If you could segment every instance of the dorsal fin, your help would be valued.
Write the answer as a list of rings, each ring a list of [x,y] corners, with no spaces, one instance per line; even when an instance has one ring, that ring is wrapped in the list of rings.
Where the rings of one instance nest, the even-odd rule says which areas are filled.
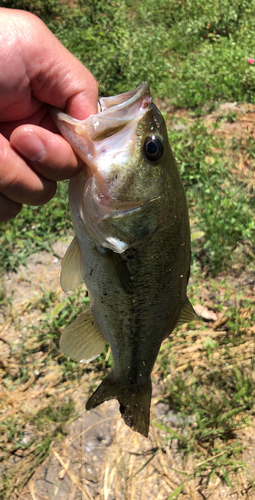
[[[106,341],[100,332],[95,322],[91,309],[90,309],[79,317],[71,324],[66,327],[63,332],[60,339],[60,349],[65,355],[79,362],[84,361],[88,362],[91,361],[100,355],[105,347]]]
[[[76,236],[69,246],[63,258],[61,266],[61,271],[60,282],[62,289],[66,292],[72,290],[74,290],[76,286],[80,285],[83,279],[83,270],[82,257],[79,245]]]

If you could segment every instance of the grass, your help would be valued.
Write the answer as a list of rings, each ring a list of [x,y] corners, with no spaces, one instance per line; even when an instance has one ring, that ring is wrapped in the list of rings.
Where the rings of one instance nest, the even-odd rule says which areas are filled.
[[[38,0],[31,2],[24,0],[2,0],[1,6],[29,9],[44,19],[59,38],[92,72],[99,82],[101,94],[114,94],[135,87],[143,80],[147,80],[158,97],[165,98],[167,95],[175,106],[198,107],[217,100],[246,101],[254,102],[254,67],[247,62],[255,50],[254,29],[255,0],[233,0],[230,5],[229,0],[213,1],[202,0],[164,1],[147,0],[138,4],[133,0],[126,0],[121,3],[115,0],[81,0],[73,4],[52,0],[45,2]]]
[[[7,340],[10,351],[10,356],[4,356],[0,366],[1,394],[0,417],[0,444],[2,452],[0,458],[1,469],[0,492],[0,498],[9,498],[11,494],[24,486],[41,463],[45,461],[52,447],[60,441],[67,433],[65,429],[78,416],[75,403],[70,394],[93,371],[91,382],[95,384],[97,377],[102,375],[102,371],[110,366],[104,352],[93,366],[80,365],[64,357],[57,348],[60,329],[67,320],[72,321],[74,317],[89,305],[83,285],[79,290],[61,301],[54,290],[43,291],[33,300],[29,300],[22,306],[22,310],[14,308],[11,301],[1,303],[1,311],[6,318],[12,317],[12,339]],[[25,318],[25,328],[20,321],[20,317]],[[91,384],[87,380],[85,387],[89,388]],[[5,330],[5,323],[0,334]]]
[[[27,257],[33,253],[44,250],[48,251],[52,250],[52,243],[62,237],[67,235],[67,231],[72,227],[69,207],[68,202],[68,186],[66,182],[59,183],[57,193],[52,201],[46,205],[38,207],[24,206],[21,212],[16,218],[9,222],[1,225],[0,232],[0,254],[1,270],[5,272],[11,270],[17,270],[20,264],[25,264]]]
[[[25,420],[23,411],[23,423],[20,425],[20,414],[15,418],[12,416],[2,421],[0,435],[4,432],[4,438],[13,444],[11,446],[5,445],[5,452],[1,458],[6,465],[3,471],[2,476],[0,492],[0,498],[9,498],[14,491],[21,488],[27,483],[35,469],[43,462],[48,455],[51,448],[55,443],[62,439],[65,434],[64,428],[77,417],[74,406],[74,402],[70,399],[66,399],[60,403],[51,401],[50,405],[45,407],[33,416],[25,414]],[[19,460],[15,462],[9,458],[17,456]],[[30,432],[25,431],[28,424],[30,428]],[[25,437],[31,433],[30,438]]]
[[[197,1],[169,2],[148,0],[138,6],[131,0],[125,2],[99,1],[80,2],[79,8],[70,13],[64,24],[53,23],[52,28],[60,39],[89,67],[100,83],[102,93],[116,93],[136,86],[142,80],[147,79],[157,95],[162,98],[170,96],[171,102],[177,106],[194,107],[201,106],[209,101],[222,100],[249,100],[253,102],[253,68],[248,64],[247,60],[254,49],[254,37],[250,36],[254,28],[255,2],[231,2],[231,9],[227,0],[219,2]],[[67,34],[67,30],[72,30],[72,35]]]
[[[58,37],[98,78],[101,94],[110,95],[132,89],[143,80],[148,81],[167,122],[170,140],[187,193],[193,237],[193,259],[189,296],[193,304],[201,304],[218,315],[219,321],[186,325],[176,331],[163,343],[153,374],[154,386],[160,388],[160,394],[152,404],[154,416],[148,441],[131,431],[117,418],[112,425],[109,448],[97,467],[92,466],[92,451],[85,453],[87,443],[79,440],[90,430],[76,427],[84,415],[84,400],[113,364],[108,347],[94,363],[80,365],[62,355],[57,347],[61,329],[89,305],[84,286],[65,297],[57,285],[35,285],[33,298],[22,298],[24,277],[22,273],[12,292],[5,278],[0,280],[0,341],[3,348],[0,363],[1,402],[0,415],[0,499],[12,498],[29,484],[32,489],[34,473],[54,459],[63,475],[67,474],[77,497],[110,499],[113,492],[118,499],[147,498],[150,490],[153,498],[216,498],[221,488],[225,488],[225,495],[236,495],[236,499],[254,493],[254,468],[245,454],[250,446],[254,456],[254,323],[255,222],[254,171],[255,143],[253,135],[242,122],[255,110],[247,105],[254,102],[254,67],[246,61],[255,54],[254,30],[255,1],[202,0],[162,1],[147,0],[138,4],[133,1],[79,1],[70,5],[54,1],[2,0],[1,6],[29,9],[43,18]],[[54,248],[55,241],[66,238],[72,226],[67,199],[67,183],[62,182],[53,200],[43,207],[25,207],[17,217],[0,228],[0,264],[2,273],[18,273],[32,253],[47,251],[59,258]],[[53,491],[57,494],[62,480],[51,478]],[[157,406],[159,399],[166,413],[158,417]],[[229,100],[234,105],[223,108],[219,103]],[[69,441],[72,437],[76,447],[73,455]],[[69,468],[66,453],[70,453],[72,463]]]
[[[196,219],[196,227],[204,232],[204,239],[200,240],[195,257],[199,258],[201,264],[215,275],[228,266],[233,258],[233,251],[244,241],[249,241],[252,248],[255,235],[255,226],[253,205],[254,201],[253,192],[249,193],[246,188],[247,182],[235,175],[236,165],[226,156],[227,144],[223,139],[213,135],[205,125],[201,119],[196,119],[193,124],[180,131],[170,131],[170,140],[185,186],[190,208],[191,218]]]

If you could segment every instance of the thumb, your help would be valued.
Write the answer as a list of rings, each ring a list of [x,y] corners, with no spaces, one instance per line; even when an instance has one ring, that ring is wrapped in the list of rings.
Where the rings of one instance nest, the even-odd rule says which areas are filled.
[[[78,119],[85,119],[91,114],[97,114],[98,87],[94,78],[84,65],[66,49],[40,19],[36,16],[28,12],[12,10],[12,16],[16,16],[16,25],[19,29],[20,48],[28,77],[29,77],[32,93],[34,97],[43,102],[64,109],[69,114]],[[28,31],[28,24],[30,28]]]

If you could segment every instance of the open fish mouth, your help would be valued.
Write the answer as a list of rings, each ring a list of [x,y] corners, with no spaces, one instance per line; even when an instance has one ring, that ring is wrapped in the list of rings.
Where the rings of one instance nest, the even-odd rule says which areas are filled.
[[[134,90],[111,97],[103,97],[99,100],[100,112],[98,115],[91,116],[87,119],[88,127],[88,135],[92,141],[99,141],[119,132],[130,122],[136,118],[142,116],[152,100],[147,82],[143,82]]]
[[[149,88],[147,82],[143,82],[134,90],[111,97],[104,97],[99,100],[99,106],[101,111],[95,115],[91,115],[85,120],[77,120],[51,106],[50,110],[53,118],[62,134],[84,161],[89,164],[89,159],[92,153],[92,147],[90,141],[101,141],[121,131],[125,126],[136,118],[138,120],[143,116],[146,110],[152,101]]]
[[[131,106],[132,106],[141,100],[141,107],[146,108],[152,101],[150,94],[149,87],[147,82],[142,82],[137,88],[131,91],[114,96],[108,97],[104,97],[100,98],[99,102],[102,112],[110,108],[114,107],[118,107],[119,110],[123,109],[125,110]]]
[[[95,134],[92,140],[100,140],[101,138],[105,138],[117,132],[127,125],[127,123],[131,121],[136,117],[144,114],[144,110],[148,107],[152,100],[147,82],[143,82],[134,90],[111,97],[104,97],[99,100],[99,104],[101,112],[99,116],[99,122],[95,128]]]

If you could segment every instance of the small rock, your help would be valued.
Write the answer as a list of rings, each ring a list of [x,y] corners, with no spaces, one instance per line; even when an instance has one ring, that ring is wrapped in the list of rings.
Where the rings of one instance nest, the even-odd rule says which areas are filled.
[[[210,310],[206,307],[199,304],[194,305],[194,309],[197,315],[204,319],[206,321],[217,321],[218,317],[217,317],[216,313]]]

